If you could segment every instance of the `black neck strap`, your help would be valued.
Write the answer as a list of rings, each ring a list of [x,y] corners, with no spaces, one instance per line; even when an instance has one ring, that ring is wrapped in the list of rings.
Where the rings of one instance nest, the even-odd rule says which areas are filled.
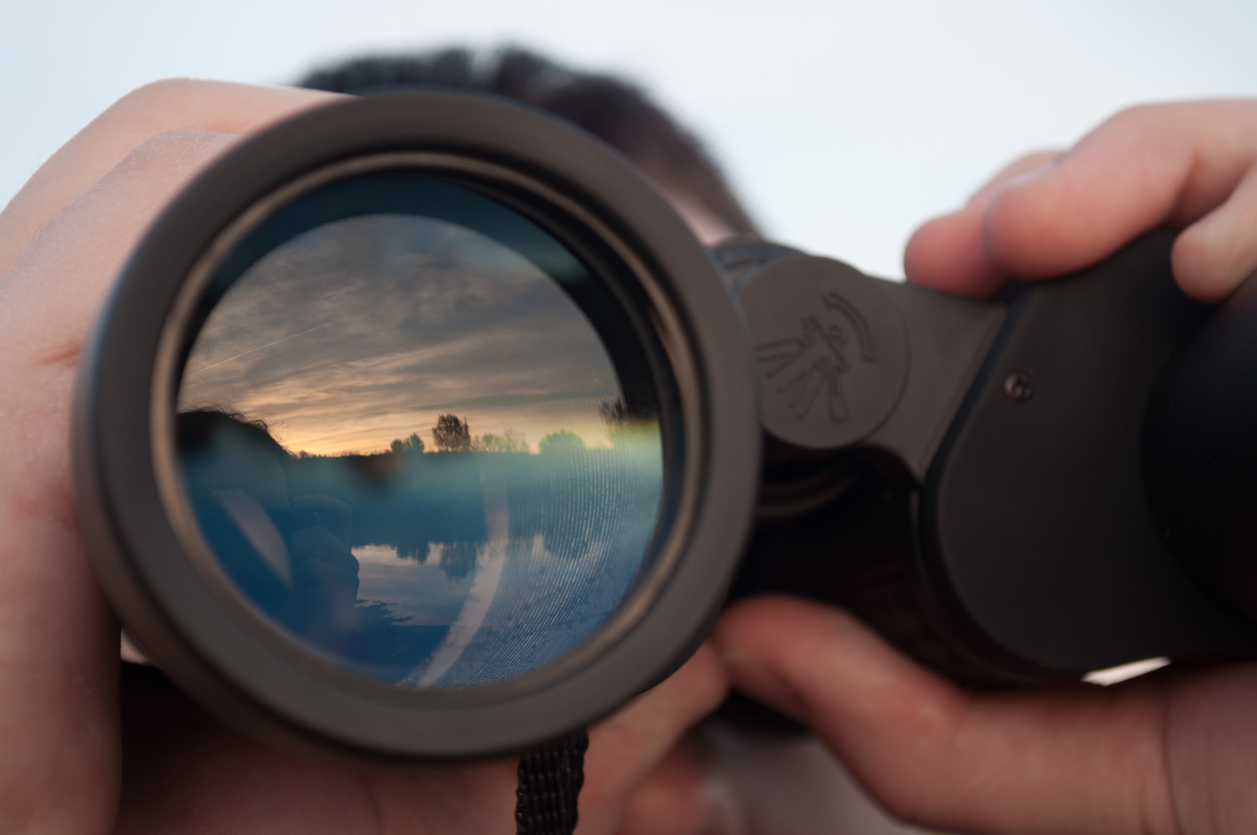
[[[588,747],[588,732],[582,728],[554,740],[546,745],[524,752],[519,759],[516,812],[517,835],[571,835],[577,823],[578,797],[584,781],[584,755]]]

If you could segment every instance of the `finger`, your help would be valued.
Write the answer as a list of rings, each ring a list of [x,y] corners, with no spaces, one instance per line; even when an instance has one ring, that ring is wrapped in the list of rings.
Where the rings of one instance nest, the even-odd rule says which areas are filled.
[[[1251,788],[1257,781],[1257,719],[1252,708],[1257,688],[1257,664],[1250,661],[1193,670],[1191,675],[1180,676],[1165,728],[1171,788],[1183,832],[1257,832],[1257,803]]]
[[[695,733],[691,732],[682,739],[638,786],[629,802],[616,835],[739,835],[747,830],[746,811],[738,801],[730,784],[714,766],[711,754]]]
[[[711,647],[705,643],[691,659],[669,678],[632,702],[619,712],[591,729],[590,747],[586,757],[586,781],[580,800],[582,835],[613,832],[631,797],[640,785],[663,760],[687,729],[714,710],[727,695],[727,681],[724,671]]]
[[[942,829],[978,833],[1118,833],[1168,830],[1173,818],[1167,792],[1161,732],[1165,709],[1157,690],[1135,687],[1116,692],[1080,685],[1041,691],[975,695],[959,689],[901,656],[855,619],[839,611],[793,599],[765,598],[739,604],[724,615],[714,635],[735,686],[803,719],[847,763],[866,788],[898,818]]]
[[[1172,254],[1173,270],[1178,282],[1185,292],[1201,301],[1220,302],[1232,293],[1246,279],[1257,271],[1257,185],[1257,164],[1250,167],[1239,184],[1224,203],[1187,228],[1176,240]]]
[[[118,628],[86,562],[77,531],[56,508],[40,506],[47,493],[13,496],[7,484],[0,486],[0,526],[6,533],[0,549],[0,570],[5,576],[0,598],[0,734],[0,816],[7,830],[30,832],[107,832],[117,803],[118,749],[116,686]]]
[[[263,746],[222,725],[170,685],[155,668],[127,665],[122,676],[124,763],[120,809],[111,831],[119,835],[147,835],[172,832],[229,833],[233,835],[354,832],[376,815],[369,789],[362,780],[328,763],[286,755]]]
[[[415,833],[419,835],[455,835],[503,831],[512,817],[517,759],[509,757],[474,764],[397,768],[352,767],[346,763],[317,757],[298,756],[260,744],[223,725],[172,687],[156,670],[130,666],[123,678],[125,762],[122,802],[114,832],[120,835],[153,835],[189,831],[238,835],[338,835],[342,833]]]
[[[233,140],[228,136],[165,137],[183,152],[151,159],[139,151],[133,165],[120,166],[60,217],[0,284],[0,462],[0,565],[5,581],[0,587],[0,706],[0,804],[5,820],[24,821],[26,831],[104,831],[112,818],[118,777],[118,754],[116,690],[118,629],[88,564],[74,509],[68,449],[68,410],[75,360],[84,332],[131,241],[187,175]]]
[[[1043,151],[1024,156],[1005,167],[967,201],[966,205],[958,211],[928,221],[913,234],[905,249],[904,259],[905,273],[909,281],[954,293],[978,297],[988,297],[1007,281],[1007,273],[988,256],[983,240],[983,219],[989,205],[1002,188],[1018,179],[1042,174],[1060,158],[1060,151]]]
[[[203,132],[173,131],[146,140],[50,223],[47,229],[0,280],[0,363],[11,368],[47,364],[71,366],[90,324],[134,244],[172,197],[206,166],[239,141],[239,137]]]
[[[996,195],[987,209],[984,225],[984,246],[991,260],[1010,275],[1028,280],[1066,274],[1105,258],[1138,235],[1161,226],[1186,227],[1225,201],[1257,158],[1257,102],[1223,101],[1138,107],[1118,114],[1080,141],[1051,170],[1031,180],[1009,184]]]
[[[176,79],[152,83],[125,96],[83,129],[47,160],[0,213],[0,277],[5,273],[56,216],[149,137],[173,130],[190,130],[229,134],[250,134],[298,112],[342,97],[336,94],[291,88],[263,87],[219,82]]]

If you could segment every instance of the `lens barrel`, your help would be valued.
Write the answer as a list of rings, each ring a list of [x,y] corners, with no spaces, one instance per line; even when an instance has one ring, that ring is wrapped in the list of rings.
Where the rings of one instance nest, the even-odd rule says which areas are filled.
[[[129,262],[88,346],[76,397],[74,453],[81,514],[103,585],[134,641],[187,692],[223,716],[265,736],[374,758],[423,759],[479,756],[518,750],[588,723],[664,678],[695,649],[722,602],[748,531],[760,458],[754,387],[744,328],[710,259],[665,200],[626,161],[596,140],[547,116],[491,97],[422,91],[345,101],[300,116],[244,143],[201,175],[159,219]]]

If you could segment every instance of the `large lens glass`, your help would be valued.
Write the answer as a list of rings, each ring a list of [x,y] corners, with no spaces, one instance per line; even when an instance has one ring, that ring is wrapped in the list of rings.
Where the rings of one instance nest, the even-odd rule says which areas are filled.
[[[176,444],[188,502],[218,580],[281,639],[343,671],[416,690],[462,688],[506,681],[536,670],[586,642],[613,616],[649,564],[664,494],[664,459],[653,371],[615,294],[573,252],[531,219],[471,185],[421,173],[395,171],[344,178],[315,189],[273,211],[220,259],[192,324],[177,401]]]

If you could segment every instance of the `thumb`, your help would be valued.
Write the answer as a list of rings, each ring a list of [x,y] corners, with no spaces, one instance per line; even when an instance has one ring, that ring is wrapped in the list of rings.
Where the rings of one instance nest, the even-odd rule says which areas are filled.
[[[853,769],[864,784],[899,818],[918,818],[918,798],[906,796],[907,786],[930,783],[934,752],[928,749],[945,736],[964,708],[964,696],[957,688],[909,661],[853,617],[842,611],[791,598],[769,597],[742,602],[724,614],[713,637],[736,688],[804,722]],[[881,780],[882,774],[895,774],[895,780]]]
[[[1085,685],[978,694],[965,691],[907,659],[852,616],[832,608],[784,596],[746,600],[725,612],[713,636],[735,687],[803,720],[847,765],[872,796],[897,818],[934,828],[975,833],[1108,833],[1158,830],[1141,824],[1172,819],[1164,789],[1163,753],[1159,736],[1164,706],[1155,692],[1131,688],[1120,694]]]

